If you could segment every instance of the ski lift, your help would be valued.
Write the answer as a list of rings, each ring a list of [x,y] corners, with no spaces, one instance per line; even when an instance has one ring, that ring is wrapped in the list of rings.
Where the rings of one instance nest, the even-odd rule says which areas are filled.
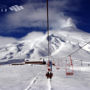
[[[56,66],[56,69],[59,70],[61,68],[58,66]]]
[[[58,70],[60,69],[60,64],[59,59],[56,66],[57,71]]]
[[[47,80],[48,78],[52,79],[53,75],[52,70],[52,66],[53,64],[51,60],[48,60],[47,66],[48,70],[46,74]]]
[[[69,76],[74,75],[73,66],[72,60],[70,55],[69,57],[70,63],[67,63],[66,61],[66,75]]]

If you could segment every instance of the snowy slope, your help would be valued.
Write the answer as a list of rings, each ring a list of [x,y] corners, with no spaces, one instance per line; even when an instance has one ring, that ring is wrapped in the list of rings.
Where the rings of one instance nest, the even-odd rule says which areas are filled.
[[[6,47],[0,48],[0,59],[3,60],[21,59],[30,58],[30,59],[34,59],[42,57],[47,57],[48,50],[47,45],[47,34],[44,34],[40,36],[39,37],[37,32],[37,35],[34,35],[33,38],[28,39],[24,39],[20,40],[19,41],[12,44],[7,45]],[[70,27],[62,29],[62,31],[59,30],[55,31],[54,30],[50,31],[50,48],[51,56],[60,58],[60,56],[65,57],[71,53],[87,43],[89,40],[90,42],[90,34],[83,32],[79,31],[81,30],[77,30],[75,29],[77,28]],[[79,60],[81,56],[82,58],[80,59],[84,59],[88,60],[90,57],[90,44],[88,44],[88,45],[84,47],[84,48],[73,55],[74,58],[79,57]]]
[[[83,32],[79,31],[81,30],[76,30],[76,28],[69,27],[67,28],[62,29],[62,31],[58,30],[56,31],[54,30],[50,31],[50,50],[52,58],[54,58],[56,66],[57,65],[59,65],[60,69],[56,71],[56,67],[53,67],[53,77],[51,81],[48,79],[47,79],[45,75],[47,71],[47,67],[46,66],[32,65],[23,65],[13,66],[8,64],[19,62],[23,62],[25,58],[29,58],[31,60],[39,60],[39,58],[43,57],[47,58],[47,38],[48,38],[46,34],[34,33],[31,37],[31,33],[28,37],[29,37],[28,39],[26,35],[26,37],[22,39],[17,42],[10,44],[5,47],[0,48],[0,90],[90,90],[90,48],[90,44],[89,44],[79,51],[73,55],[72,55],[74,74],[73,76],[66,76],[65,72],[66,68],[66,56],[78,49],[89,41],[90,41],[90,34]]]
[[[90,90],[90,66],[89,68],[88,66],[89,70],[87,71],[83,71],[76,69],[78,70],[74,70],[74,75],[72,76],[66,76],[65,73],[65,69],[61,69],[57,71],[54,67],[53,69],[53,73],[54,75],[51,81],[51,89],[50,88],[50,84],[49,80],[45,77],[46,71],[47,71],[45,66],[33,66],[29,65],[19,66],[11,66],[7,65],[5,66],[1,66],[0,69],[0,90],[86,90]],[[84,70],[84,67],[83,68]]]

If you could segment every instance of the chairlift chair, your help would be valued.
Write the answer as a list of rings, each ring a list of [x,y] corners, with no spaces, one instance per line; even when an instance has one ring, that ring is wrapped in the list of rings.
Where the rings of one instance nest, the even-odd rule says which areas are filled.
[[[66,62],[66,76],[69,76],[74,75],[73,66],[72,60],[70,55],[69,57],[70,57],[69,61],[70,59],[70,63],[68,65]]]

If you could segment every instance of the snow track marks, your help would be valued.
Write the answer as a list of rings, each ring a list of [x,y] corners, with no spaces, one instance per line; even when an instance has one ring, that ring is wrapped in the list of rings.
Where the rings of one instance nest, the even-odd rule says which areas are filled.
[[[34,77],[32,81],[30,83],[25,90],[30,90],[32,88],[33,84],[35,84],[37,80],[39,75],[40,75],[41,72],[37,74],[36,77]]]
[[[48,90],[52,90],[51,83],[51,79],[48,79]]]

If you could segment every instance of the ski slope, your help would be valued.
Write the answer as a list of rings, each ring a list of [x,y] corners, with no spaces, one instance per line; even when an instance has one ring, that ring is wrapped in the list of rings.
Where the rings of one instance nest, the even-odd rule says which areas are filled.
[[[0,90],[90,90],[90,71],[90,67],[86,67],[89,68],[89,70],[85,71],[82,71],[82,69],[77,69],[77,70],[75,69],[74,71],[74,75],[72,76],[66,76],[65,74],[65,70],[66,69],[62,68],[59,70],[55,70],[57,69],[53,67],[53,71],[54,75],[52,79],[52,80],[47,79],[45,75],[47,70],[45,66],[40,66],[34,65],[36,66],[29,65],[15,66],[8,65],[4,66],[0,66]],[[79,67],[84,69],[84,65],[83,67]],[[77,67],[73,67],[75,68],[76,68]]]
[[[90,34],[84,32],[78,31],[80,30],[76,31],[76,29],[76,28],[69,27],[65,29],[60,31],[61,30],[54,31],[53,29],[50,33],[50,50],[52,58],[54,58],[50,60],[54,60],[57,65],[60,65],[60,70],[56,70],[55,66],[54,68],[53,66],[53,75],[54,73],[52,80],[47,79],[45,75],[47,71],[47,67],[46,66],[32,65],[23,65],[13,66],[9,64],[16,63],[23,63],[26,58],[27,60],[27,58],[32,61],[36,61],[44,59],[47,59],[48,54],[47,51],[48,51],[47,44],[47,38],[48,38],[46,34],[37,33],[31,34],[28,37],[29,37],[27,40],[27,37],[22,39],[22,40],[19,41],[5,46],[0,48],[0,90],[90,90],[90,44],[87,45],[83,48],[71,56],[72,57],[74,68],[73,66],[74,71],[74,75],[72,76],[66,76],[65,71],[66,59],[69,58],[65,56],[67,56],[71,53],[75,51],[90,41]],[[73,30],[74,28],[75,30]],[[41,58],[43,59],[40,59]]]

